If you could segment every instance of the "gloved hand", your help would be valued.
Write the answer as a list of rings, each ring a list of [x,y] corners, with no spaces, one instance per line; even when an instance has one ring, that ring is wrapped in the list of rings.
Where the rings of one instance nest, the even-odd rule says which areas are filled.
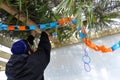
[[[34,45],[34,38],[36,38],[32,35],[29,35],[27,39],[27,41],[28,41],[30,45]]]
[[[34,40],[37,33],[36,31],[31,31],[31,36],[30,34],[27,38],[27,40],[31,46],[34,45]]]

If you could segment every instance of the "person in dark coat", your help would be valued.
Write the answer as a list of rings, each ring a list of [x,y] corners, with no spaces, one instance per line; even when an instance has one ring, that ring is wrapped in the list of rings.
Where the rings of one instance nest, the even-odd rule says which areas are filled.
[[[10,58],[7,64],[6,63],[6,68],[5,72],[7,77],[7,80],[44,80],[44,72],[47,66],[50,61],[50,57],[51,47],[50,41],[46,32],[42,31],[40,39],[38,46],[38,49],[35,51],[33,51],[31,47],[33,44],[34,36],[32,35],[28,36],[27,40],[20,40],[16,42],[12,45],[11,52],[13,53]]]

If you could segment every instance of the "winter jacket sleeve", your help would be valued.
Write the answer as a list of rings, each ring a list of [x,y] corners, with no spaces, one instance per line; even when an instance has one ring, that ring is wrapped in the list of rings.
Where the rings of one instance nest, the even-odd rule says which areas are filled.
[[[50,54],[51,48],[51,46],[49,38],[46,32],[43,31],[41,34],[40,41],[38,45],[38,49],[43,48],[44,49],[46,54]]]

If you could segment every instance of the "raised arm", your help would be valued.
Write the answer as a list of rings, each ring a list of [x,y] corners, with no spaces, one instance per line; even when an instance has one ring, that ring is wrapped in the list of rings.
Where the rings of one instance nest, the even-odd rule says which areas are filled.
[[[43,48],[47,54],[50,54],[51,49],[51,45],[48,35],[45,31],[42,31],[39,44],[38,43],[38,48]]]

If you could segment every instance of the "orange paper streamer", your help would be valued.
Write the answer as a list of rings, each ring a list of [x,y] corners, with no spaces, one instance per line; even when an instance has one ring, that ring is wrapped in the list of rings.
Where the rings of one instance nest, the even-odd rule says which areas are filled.
[[[26,30],[25,26],[19,26],[19,30],[21,31],[25,31]]]
[[[65,19],[60,19],[58,22],[59,25],[63,25],[65,23],[64,20]]]
[[[14,25],[10,25],[9,27],[8,25],[8,30],[12,30],[11,31],[15,30]]]
[[[112,52],[112,49],[110,48],[106,48],[104,45],[100,46],[97,45],[93,43],[92,42],[90,39],[84,38],[81,40],[89,47],[95,50],[96,51],[101,51],[105,53],[106,52]]]
[[[72,21],[73,20],[69,17],[67,18],[65,18],[65,23],[68,23]]]
[[[100,46],[97,45],[93,43],[92,42],[90,39],[84,38],[81,40],[89,47],[95,50],[96,51],[101,51],[105,53],[106,52],[112,52],[112,49],[110,48],[106,48],[104,45]],[[84,34],[86,34],[86,33],[85,29],[83,29],[80,31]]]
[[[67,18],[63,18],[58,21],[59,26],[60,25],[65,25],[63,24],[68,23],[72,21],[73,20],[69,17]]]
[[[81,32],[85,34],[86,34],[86,33],[85,29],[81,29]]]

